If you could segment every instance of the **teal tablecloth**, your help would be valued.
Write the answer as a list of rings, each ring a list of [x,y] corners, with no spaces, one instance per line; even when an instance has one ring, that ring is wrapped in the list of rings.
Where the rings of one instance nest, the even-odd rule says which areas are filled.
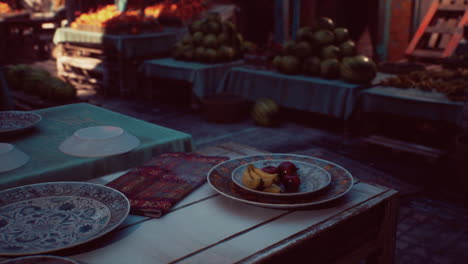
[[[176,43],[178,36],[178,32],[174,30],[166,30],[162,32],[133,35],[112,35],[69,28],[58,28],[55,33],[53,39],[54,44],[59,44],[64,42],[90,44],[102,44],[102,45],[114,48],[126,58],[130,58],[146,56],[157,54],[161,54],[169,52],[172,46]]]
[[[282,106],[295,109],[330,115],[345,120],[349,119],[353,111],[361,86],[337,80],[330,80],[298,75],[287,75],[271,71],[253,69],[241,67],[236,67],[229,70],[226,74],[217,91],[218,93],[227,92],[243,96],[251,100],[256,100],[264,97],[268,97],[274,100]]]
[[[464,103],[460,102],[452,101],[446,97],[446,95],[438,92],[424,91],[414,88],[404,89],[393,87],[376,86],[372,88],[364,90],[360,95],[358,107],[362,112],[376,112],[393,114],[436,121],[446,121],[457,125],[461,125],[463,112]]]
[[[31,157],[30,161],[24,166],[11,171],[0,173],[0,189],[27,184],[39,182],[54,181],[85,180],[134,167],[148,161],[152,156],[166,152],[190,152],[194,150],[191,135],[156,125],[85,103],[80,103],[50,108],[34,111],[43,117],[42,121],[29,133],[11,138],[0,139],[0,141],[13,144]],[[105,125],[118,126],[139,138],[141,142],[140,146],[128,153],[113,156],[96,158],[82,158],[70,156],[63,153],[58,149],[61,142],[74,133],[78,129],[97,125]]]
[[[186,81],[193,84],[192,90],[196,96],[201,97],[215,94],[218,87],[224,75],[230,68],[244,64],[242,60],[227,63],[211,64],[192,62],[179,61],[171,58],[164,58],[162,59],[148,60],[143,62],[139,69],[145,76],[152,77],[165,78]]]

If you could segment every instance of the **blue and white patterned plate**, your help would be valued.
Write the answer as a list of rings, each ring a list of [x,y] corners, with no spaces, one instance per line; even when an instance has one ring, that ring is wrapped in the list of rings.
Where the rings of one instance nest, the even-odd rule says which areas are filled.
[[[6,190],[0,192],[0,255],[7,256],[13,256],[41,254],[71,247],[88,242],[109,232],[119,225],[128,215],[131,206],[125,195],[114,189],[96,184],[79,182],[53,182],[36,184],[18,187]]]
[[[0,136],[7,136],[20,133],[25,131],[31,128],[41,121],[42,117],[37,113],[22,111],[0,111]]]

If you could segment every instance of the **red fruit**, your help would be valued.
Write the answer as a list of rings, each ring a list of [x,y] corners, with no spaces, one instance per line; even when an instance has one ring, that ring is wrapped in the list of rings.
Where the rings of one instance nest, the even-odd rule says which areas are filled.
[[[299,190],[299,186],[301,182],[299,176],[297,175],[285,175],[281,180],[283,184],[285,187],[286,192],[296,192]]]
[[[298,169],[292,162],[285,161],[285,162],[280,163],[278,167],[279,173],[281,176],[288,175],[294,175]]]
[[[267,167],[263,167],[262,170],[263,171],[267,173],[274,174],[278,174],[278,168],[273,166],[265,166]]]

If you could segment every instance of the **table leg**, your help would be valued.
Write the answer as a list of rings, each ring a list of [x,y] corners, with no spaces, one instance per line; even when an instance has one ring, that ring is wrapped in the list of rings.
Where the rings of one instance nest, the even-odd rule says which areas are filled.
[[[398,200],[395,198],[393,198],[388,201],[385,212],[384,220],[380,229],[379,240],[379,244],[377,251],[373,253],[369,258],[368,256],[366,263],[369,264],[390,264],[394,263],[396,239],[397,214],[398,212]]]

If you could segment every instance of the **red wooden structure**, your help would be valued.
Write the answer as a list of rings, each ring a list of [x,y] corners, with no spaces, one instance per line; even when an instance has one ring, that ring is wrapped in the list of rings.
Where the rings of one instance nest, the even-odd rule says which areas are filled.
[[[450,57],[463,37],[463,27],[468,24],[468,0],[435,0],[431,5],[408,47],[406,51],[406,55],[416,58],[443,59]]]

